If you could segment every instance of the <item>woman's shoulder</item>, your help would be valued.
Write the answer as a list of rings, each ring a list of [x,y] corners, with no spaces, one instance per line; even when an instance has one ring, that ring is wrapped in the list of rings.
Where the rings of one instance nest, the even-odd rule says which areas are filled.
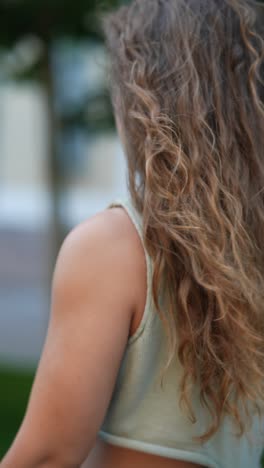
[[[112,251],[117,246],[122,247],[133,238],[133,229],[131,229],[131,223],[128,216],[125,211],[121,206],[115,206],[110,209],[105,209],[91,216],[78,224],[71,229],[63,241],[59,254],[61,254],[67,251],[85,253],[86,249],[90,247],[103,247],[104,252],[107,249]]]
[[[113,208],[96,214],[73,228],[66,237],[60,249],[53,274],[50,318],[46,338],[22,428],[19,432],[19,443],[15,444],[6,462],[10,466],[18,466],[18,460],[23,460],[23,466],[39,466],[39,460],[48,459],[56,466],[65,466],[65,460],[73,466],[80,466],[93,444],[113,394],[116,378],[126,348],[133,315],[133,310],[138,300],[137,293],[140,283],[140,266],[137,235],[126,213],[120,208]],[[30,453],[22,447],[28,447],[33,439],[35,449]]]
[[[131,317],[141,309],[145,299],[144,295],[146,272],[146,267],[143,246],[137,231],[127,211],[120,206],[114,206],[109,209],[102,210],[74,227],[67,235],[59,251],[53,275],[52,288],[55,293],[65,297],[93,289],[93,294],[116,295],[125,308],[131,310]]]
[[[102,264],[106,267],[108,261],[111,271],[116,265],[122,266],[132,273],[133,267],[138,263],[132,260],[138,257],[139,261],[142,257],[142,244],[136,229],[127,211],[120,206],[113,206],[113,207],[100,211],[72,228],[65,238],[58,254],[57,260],[74,261],[76,268],[90,268],[92,262]]]

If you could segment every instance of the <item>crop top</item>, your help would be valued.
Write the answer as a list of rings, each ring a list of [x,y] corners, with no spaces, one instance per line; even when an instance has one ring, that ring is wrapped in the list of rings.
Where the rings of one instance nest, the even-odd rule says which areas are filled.
[[[225,417],[217,433],[205,443],[200,443],[193,440],[194,436],[200,435],[205,432],[211,420],[205,407],[201,406],[198,393],[198,388],[194,389],[193,404],[197,421],[193,423],[179,406],[179,385],[182,369],[176,355],[172,364],[166,372],[162,387],[160,383],[160,372],[163,367],[167,353],[166,338],[162,322],[154,307],[151,291],[151,281],[153,269],[152,260],[147,252],[143,242],[141,215],[137,211],[129,197],[122,199],[117,199],[106,207],[122,206],[126,210],[134,225],[143,244],[147,268],[147,291],[145,307],[141,321],[136,331],[128,340],[119,371],[110,403],[102,425],[98,434],[101,439],[111,444],[164,457],[196,463],[212,468],[260,468],[260,461],[262,450],[264,446],[264,419],[254,415],[253,422],[250,432],[239,438],[235,435],[236,428],[232,426],[230,418]]]

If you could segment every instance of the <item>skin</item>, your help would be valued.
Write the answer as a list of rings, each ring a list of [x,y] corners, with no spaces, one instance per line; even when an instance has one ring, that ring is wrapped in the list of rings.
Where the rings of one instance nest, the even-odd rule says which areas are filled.
[[[52,283],[50,320],[45,342],[23,421],[12,445],[0,464],[1,468],[116,468],[131,468],[135,466],[146,468],[192,468],[198,465],[163,458],[113,446],[97,440],[97,434],[103,421],[113,390],[117,374],[126,345],[128,337],[134,333],[141,320],[146,298],[146,269],[144,252],[137,232],[126,212],[121,208],[116,207],[101,212],[74,228],[67,236],[60,250],[56,263]]]

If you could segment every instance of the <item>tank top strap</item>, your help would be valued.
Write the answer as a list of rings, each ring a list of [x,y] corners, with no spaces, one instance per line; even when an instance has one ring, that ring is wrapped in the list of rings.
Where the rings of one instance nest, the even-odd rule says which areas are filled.
[[[107,206],[109,208],[117,206],[121,206],[124,207],[133,223],[143,243],[143,227],[142,218],[141,214],[137,211],[133,204],[132,200],[129,198],[118,198],[114,200]],[[143,246],[145,250],[145,246],[143,245]]]
[[[146,299],[145,304],[144,310],[141,321],[135,333],[129,338],[128,343],[129,345],[136,341],[142,333],[148,321],[148,318],[152,315],[153,305],[152,293],[151,288],[152,284],[153,264],[152,260],[146,249],[144,242],[143,235],[143,222],[141,214],[138,212],[133,204],[131,199],[127,197],[128,198],[118,198],[114,200],[106,206],[106,209],[116,207],[123,207],[126,211],[131,220],[135,227],[141,240],[144,251],[146,263],[147,283]]]

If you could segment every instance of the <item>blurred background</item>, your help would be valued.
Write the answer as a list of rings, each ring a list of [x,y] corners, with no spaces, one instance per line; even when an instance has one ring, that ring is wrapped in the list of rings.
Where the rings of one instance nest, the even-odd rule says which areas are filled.
[[[44,342],[49,318],[51,280],[57,254],[63,240],[71,228],[107,206],[113,199],[127,196],[125,159],[116,133],[108,88],[107,56],[100,31],[100,15],[107,10],[116,7],[122,0],[0,0],[0,259],[0,460],[9,447],[23,418],[34,376]]]
[[[45,339],[49,316],[51,280],[57,254],[63,240],[71,228],[107,206],[113,199],[126,196],[126,169],[124,156],[115,130],[108,88],[107,58],[100,31],[100,15],[107,10],[116,6],[119,1],[65,0],[0,0],[0,259],[0,459],[9,447],[23,417],[34,375]]]

